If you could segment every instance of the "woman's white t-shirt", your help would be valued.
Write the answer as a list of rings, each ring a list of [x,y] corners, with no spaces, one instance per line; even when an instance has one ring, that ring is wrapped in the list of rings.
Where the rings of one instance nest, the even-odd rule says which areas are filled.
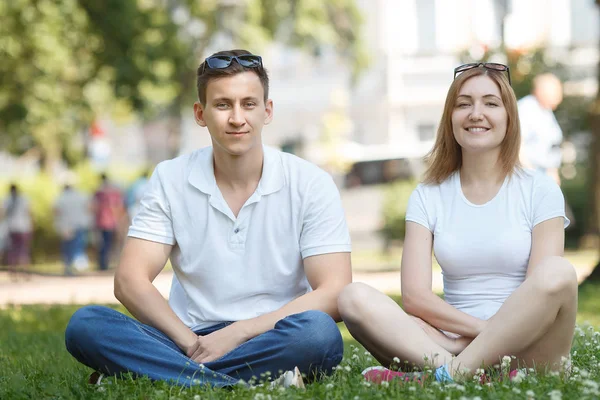
[[[495,197],[485,204],[477,205],[470,202],[462,192],[460,175],[457,171],[439,185],[419,184],[409,199],[406,220],[420,224],[430,230],[434,236],[433,247],[435,256],[442,269],[446,302],[464,312],[481,319],[487,320],[496,313],[506,299],[525,279],[532,243],[532,230],[537,224],[555,217],[563,217],[565,229],[569,223],[564,210],[564,197],[558,185],[546,175],[529,170],[520,170],[507,177]]]

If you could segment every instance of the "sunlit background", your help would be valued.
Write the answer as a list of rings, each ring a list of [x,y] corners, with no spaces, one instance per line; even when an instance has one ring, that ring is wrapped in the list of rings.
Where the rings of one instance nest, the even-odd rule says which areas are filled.
[[[195,95],[195,69],[206,56],[223,49],[244,48],[262,56],[270,75],[276,117],[263,133],[265,143],[312,161],[331,173],[341,190],[358,262],[375,263],[375,254],[386,253],[402,245],[404,206],[423,169],[422,158],[432,146],[454,67],[462,63],[483,60],[509,64],[516,97],[528,95],[533,75],[552,71],[564,82],[564,101],[555,112],[565,136],[562,187],[577,221],[567,233],[568,247],[597,249],[600,212],[600,176],[597,162],[600,151],[600,106],[597,99],[600,32],[600,6],[593,0],[47,0],[13,0],[0,2],[0,198],[4,197],[11,182],[16,182],[31,201],[35,224],[33,252],[34,264],[58,259],[58,238],[52,224],[52,205],[66,181],[91,194],[99,185],[99,173],[106,172],[124,191],[143,171],[159,162],[211,144],[207,130],[196,125],[191,114]]]

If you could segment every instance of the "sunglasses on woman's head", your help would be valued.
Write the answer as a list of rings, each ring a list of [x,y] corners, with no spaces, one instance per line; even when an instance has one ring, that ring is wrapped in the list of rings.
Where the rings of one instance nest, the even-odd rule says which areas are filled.
[[[486,69],[502,72],[506,72],[509,84],[511,84],[510,71],[509,67],[506,65],[498,63],[483,63],[470,63],[459,66],[454,69],[454,79],[456,79],[456,76],[461,73],[472,69],[482,67]]]
[[[204,66],[202,73],[204,73],[206,68],[213,69],[223,69],[229,67],[234,60],[240,65],[244,67],[251,68],[255,68],[262,67],[262,59],[260,56],[249,54],[234,56],[226,55],[214,55],[209,57],[205,59]]]

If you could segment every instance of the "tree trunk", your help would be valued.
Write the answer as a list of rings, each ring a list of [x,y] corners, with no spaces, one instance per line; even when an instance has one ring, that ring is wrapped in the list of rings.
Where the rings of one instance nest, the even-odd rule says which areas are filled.
[[[590,232],[595,235],[600,234],[600,87],[599,87],[596,99],[592,108],[591,117],[591,125],[592,141],[588,158],[590,165],[590,174],[591,200]],[[600,281],[600,260],[592,272],[586,280],[593,281]],[[597,74],[598,81],[600,84],[600,65],[599,63]],[[596,0],[596,4],[600,7],[600,0]]]

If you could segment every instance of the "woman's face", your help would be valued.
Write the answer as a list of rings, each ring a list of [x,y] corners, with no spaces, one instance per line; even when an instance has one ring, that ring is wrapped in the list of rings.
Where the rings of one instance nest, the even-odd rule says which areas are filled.
[[[477,153],[498,150],[506,135],[507,127],[507,113],[502,100],[500,90],[496,83],[486,75],[478,75],[467,80],[459,91],[452,114],[452,125],[454,137],[464,151],[462,152]]]

